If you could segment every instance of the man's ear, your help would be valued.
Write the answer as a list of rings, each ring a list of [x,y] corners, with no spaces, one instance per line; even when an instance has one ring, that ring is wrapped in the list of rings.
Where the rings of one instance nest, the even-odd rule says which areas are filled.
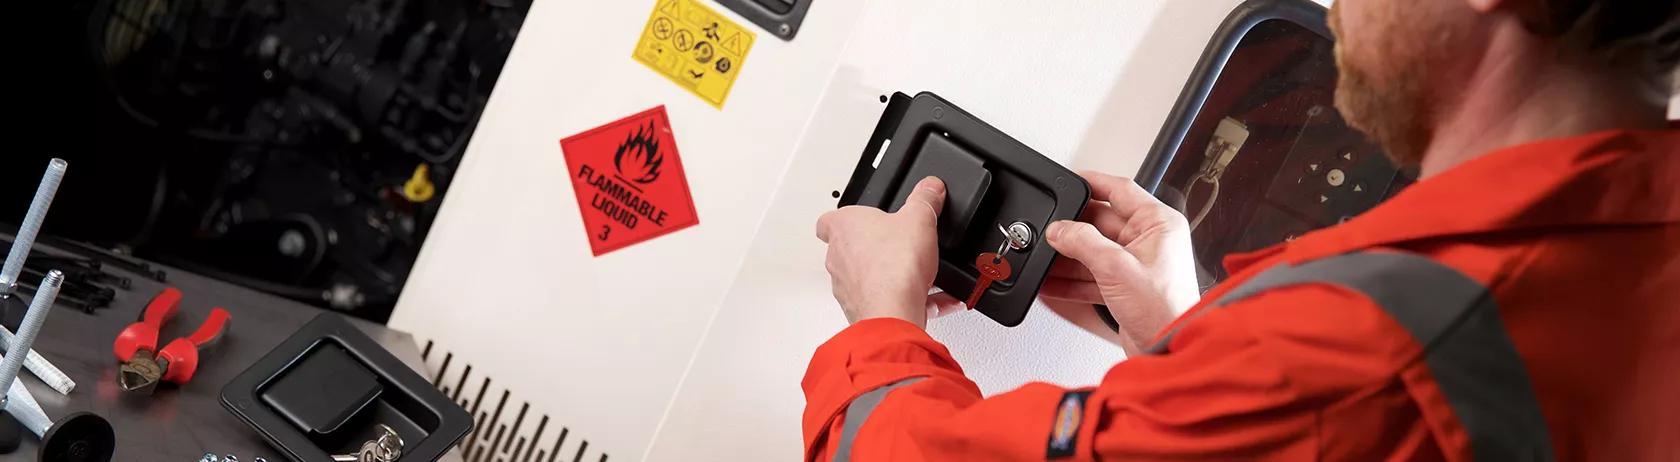
[[[1584,0],[1465,0],[1467,6],[1481,14],[1510,14],[1516,16],[1528,30],[1539,35],[1552,36],[1563,33],[1578,19],[1593,2]]]
[[[1484,14],[1493,12],[1503,7],[1512,6],[1507,4],[1533,3],[1544,3],[1542,2],[1528,1],[1516,0],[1518,1],[1498,0],[1465,0],[1468,6],[1479,13]]]

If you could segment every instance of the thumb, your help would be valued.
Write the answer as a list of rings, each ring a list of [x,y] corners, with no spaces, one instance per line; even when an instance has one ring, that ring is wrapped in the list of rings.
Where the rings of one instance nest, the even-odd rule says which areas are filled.
[[[1063,220],[1051,224],[1046,231],[1047,242],[1058,252],[1081,263],[1091,272],[1093,277],[1099,285],[1112,284],[1136,275],[1141,269],[1141,263],[1121,245],[1105,236],[1093,225],[1089,223]]]
[[[946,195],[946,185],[937,177],[929,176],[917,183],[912,191],[905,200],[904,206],[900,208],[899,212],[904,213],[908,210],[913,210],[923,208],[913,204],[920,204],[926,207],[936,219],[942,211]]]
[[[963,302],[944,292],[939,292],[928,296],[926,306],[929,320],[965,310],[968,308]]]

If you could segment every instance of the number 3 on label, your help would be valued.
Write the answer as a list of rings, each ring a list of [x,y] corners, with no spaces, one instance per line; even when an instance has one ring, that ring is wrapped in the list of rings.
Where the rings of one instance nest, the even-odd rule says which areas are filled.
[[[610,226],[606,225],[603,225],[599,234],[596,236],[598,240],[604,241],[608,239],[610,232]]]

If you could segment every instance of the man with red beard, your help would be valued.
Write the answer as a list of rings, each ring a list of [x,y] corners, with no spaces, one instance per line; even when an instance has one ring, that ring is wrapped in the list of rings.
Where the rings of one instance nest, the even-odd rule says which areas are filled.
[[[985,399],[944,347],[923,332],[932,305],[952,305],[948,297],[926,295],[937,268],[935,220],[944,203],[944,185],[933,177],[922,181],[897,213],[853,206],[826,214],[817,223],[836,297],[851,325],[815,351],[803,383],[808,402],[803,424],[807,460],[1613,460],[1680,460],[1680,266],[1680,132],[1665,119],[1680,54],[1680,0],[1338,0],[1331,13],[1340,77],[1336,107],[1399,162],[1420,168],[1420,181],[1382,205],[1346,223],[1226,261],[1231,278],[1204,294],[1197,294],[1186,219],[1127,179],[1087,172],[1094,196],[1082,221],[1053,223],[1044,236],[1064,257],[1040,293],[1046,300],[1107,304],[1132,358],[1113,367],[1098,387],[1072,390],[1039,383]]]

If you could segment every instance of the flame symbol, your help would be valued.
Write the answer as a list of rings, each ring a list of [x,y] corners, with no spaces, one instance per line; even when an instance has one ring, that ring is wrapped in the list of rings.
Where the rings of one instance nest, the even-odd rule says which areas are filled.
[[[655,137],[656,128],[651,120],[647,127],[638,127],[635,133],[629,134],[623,144],[618,147],[614,157],[615,167],[623,177],[640,184],[648,184],[659,178],[663,157],[659,150],[659,144]],[[630,161],[628,166],[626,160]]]

